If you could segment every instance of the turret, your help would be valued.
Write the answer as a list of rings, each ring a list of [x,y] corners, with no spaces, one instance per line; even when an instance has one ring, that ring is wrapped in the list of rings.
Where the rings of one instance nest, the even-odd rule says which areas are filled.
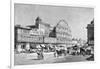
[[[37,17],[35,21],[36,21],[35,24],[36,28],[39,28],[39,23],[41,23],[42,19],[41,21],[40,17]]]

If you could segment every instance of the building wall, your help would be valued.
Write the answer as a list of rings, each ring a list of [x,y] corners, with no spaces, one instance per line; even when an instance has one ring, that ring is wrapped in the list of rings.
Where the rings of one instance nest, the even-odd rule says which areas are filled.
[[[71,43],[71,33],[70,29],[68,25],[69,24],[65,22],[67,21],[62,20],[62,22],[61,20],[56,28],[56,32],[57,42],[60,43],[64,43],[68,44]]]
[[[94,20],[90,22],[92,23],[90,24],[88,24],[87,29],[87,36],[88,40],[87,38],[88,44],[88,45],[92,45],[93,47],[94,43]]]
[[[42,30],[40,29],[44,30],[44,35],[45,37],[49,37],[50,29],[50,28],[42,24],[39,24],[39,29]]]

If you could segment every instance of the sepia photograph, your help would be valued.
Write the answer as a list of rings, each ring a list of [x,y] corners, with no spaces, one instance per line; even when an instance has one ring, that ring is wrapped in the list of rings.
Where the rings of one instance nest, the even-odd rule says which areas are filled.
[[[88,7],[83,7],[65,6],[49,5],[33,4],[15,3],[14,4],[14,44],[14,65],[27,65],[44,64],[61,63],[80,62],[90,61],[94,61],[94,8]]]

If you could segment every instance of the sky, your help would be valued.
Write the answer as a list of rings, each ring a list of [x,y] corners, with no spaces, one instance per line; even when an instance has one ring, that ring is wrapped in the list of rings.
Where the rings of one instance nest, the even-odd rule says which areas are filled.
[[[68,24],[71,30],[72,35],[74,38],[78,38],[78,39],[80,38],[84,40],[87,40],[87,28],[86,30],[87,24],[91,24],[90,23],[94,18],[94,9],[92,8],[85,7],[81,7],[65,6],[55,6],[45,5],[31,4],[27,4],[15,3],[14,8],[14,21],[15,25],[18,24],[23,25],[21,26],[34,25],[35,23],[35,19],[39,16],[42,20],[44,22],[49,24],[53,26],[55,26],[59,21],[60,20],[64,19]]]

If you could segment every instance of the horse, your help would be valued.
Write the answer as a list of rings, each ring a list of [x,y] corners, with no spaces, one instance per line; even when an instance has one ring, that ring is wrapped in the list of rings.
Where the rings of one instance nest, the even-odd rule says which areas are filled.
[[[67,54],[67,50],[63,49],[55,49],[54,56],[57,57],[64,55],[65,57]]]
[[[86,50],[84,48],[80,48],[80,55],[81,55],[85,56],[86,54]]]

